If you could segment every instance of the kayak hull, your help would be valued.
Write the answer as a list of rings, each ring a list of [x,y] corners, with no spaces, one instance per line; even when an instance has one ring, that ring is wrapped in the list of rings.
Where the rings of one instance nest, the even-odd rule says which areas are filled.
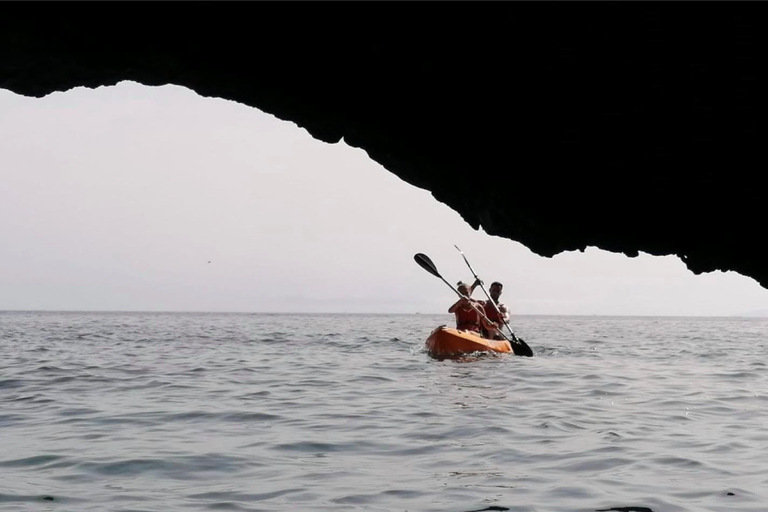
[[[478,352],[491,352],[502,353],[513,352],[509,342],[505,340],[491,340],[483,338],[478,334],[471,331],[461,330],[440,326],[430,334],[425,343],[427,351],[430,355],[437,357],[443,357],[458,356]]]

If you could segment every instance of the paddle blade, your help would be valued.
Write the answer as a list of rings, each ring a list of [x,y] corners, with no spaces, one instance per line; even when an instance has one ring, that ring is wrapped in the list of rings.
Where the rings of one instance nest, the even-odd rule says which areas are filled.
[[[533,357],[533,351],[523,339],[513,335],[515,342],[511,344],[514,354],[520,356],[529,357]]]
[[[439,278],[442,278],[438,271],[436,267],[429,257],[422,253],[418,253],[414,255],[414,260],[423,268],[431,274]]]

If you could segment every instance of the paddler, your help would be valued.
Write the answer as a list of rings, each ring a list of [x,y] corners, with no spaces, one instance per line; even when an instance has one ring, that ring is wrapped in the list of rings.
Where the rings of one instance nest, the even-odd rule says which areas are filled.
[[[484,338],[499,340],[504,339],[500,332],[505,322],[509,321],[509,314],[507,306],[499,301],[500,296],[503,290],[503,284],[495,280],[491,285],[489,290],[489,294],[493,302],[489,301],[476,301],[481,303],[484,311],[488,319],[492,321],[494,325],[491,329],[483,328],[482,333]],[[476,286],[483,283],[477,279],[470,289],[470,295]]]
[[[466,330],[473,331],[481,335],[485,331],[495,329],[495,325],[487,320],[477,310],[483,311],[483,301],[479,301],[471,298],[471,287],[465,283],[460,281],[457,285],[457,289],[463,296],[449,308],[448,313],[455,313],[457,328],[459,330]],[[476,281],[475,285],[480,283]]]

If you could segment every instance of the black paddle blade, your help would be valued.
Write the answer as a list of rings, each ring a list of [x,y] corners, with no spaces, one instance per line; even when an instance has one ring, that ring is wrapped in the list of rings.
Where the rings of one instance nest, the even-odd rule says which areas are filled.
[[[422,253],[418,253],[414,255],[414,260],[423,268],[431,274],[439,278],[442,278],[438,271],[436,267],[429,257]]]
[[[523,339],[516,336],[514,336],[514,340],[511,344],[514,354],[518,356],[533,357],[533,351]]]

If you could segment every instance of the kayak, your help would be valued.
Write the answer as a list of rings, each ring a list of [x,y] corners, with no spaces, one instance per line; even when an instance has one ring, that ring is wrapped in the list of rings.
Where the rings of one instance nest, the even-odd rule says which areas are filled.
[[[489,340],[472,331],[462,330],[447,327],[443,325],[437,328],[430,334],[425,343],[428,353],[433,356],[452,356],[472,353],[477,352],[493,352],[502,353],[513,352],[509,342],[505,340]]]

